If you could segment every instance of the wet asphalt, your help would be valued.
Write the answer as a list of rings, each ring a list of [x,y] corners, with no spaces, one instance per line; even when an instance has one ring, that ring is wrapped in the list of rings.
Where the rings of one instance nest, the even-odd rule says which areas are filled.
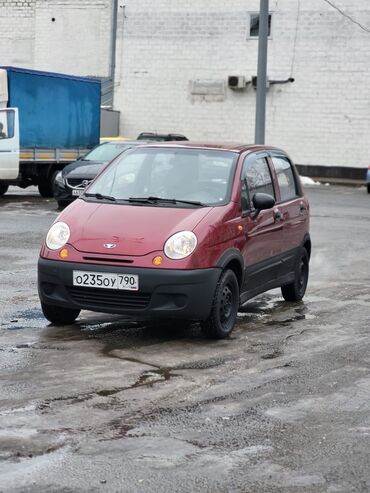
[[[57,213],[54,201],[41,199],[35,191],[12,189],[10,194],[0,200],[0,492],[156,492],[345,493],[370,492],[370,197],[364,189],[318,186],[305,189],[311,201],[311,230],[313,246],[309,287],[304,302],[296,304],[284,302],[278,289],[260,296],[243,306],[231,338],[221,341],[205,340],[197,325],[185,329],[171,325],[149,325],[115,316],[82,312],[76,325],[57,328],[49,325],[42,315],[37,297],[36,264],[42,238]]]

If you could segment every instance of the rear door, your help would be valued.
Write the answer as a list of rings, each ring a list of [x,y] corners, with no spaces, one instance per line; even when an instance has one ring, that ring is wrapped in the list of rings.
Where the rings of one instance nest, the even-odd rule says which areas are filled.
[[[272,166],[272,170],[276,177],[277,186],[277,200],[276,207],[280,212],[282,216],[282,222],[284,229],[281,237],[283,240],[282,246],[283,256],[283,274],[286,274],[293,269],[297,251],[302,241],[307,228],[308,214],[308,205],[306,200],[302,193],[298,177],[289,159],[286,155],[277,153],[271,153],[270,156]]]
[[[242,252],[246,270],[243,291],[254,292],[275,279],[279,276],[281,260],[279,256],[281,249],[280,237],[283,229],[283,225],[274,208],[261,211],[255,220],[251,217],[254,211],[253,200],[254,194],[259,192],[269,194],[276,198],[271,171],[268,160],[267,152],[250,155],[246,158],[243,164],[241,179],[242,183],[241,199],[242,203],[242,218],[246,239]]]
[[[19,171],[19,134],[18,113],[18,109],[10,108],[0,109],[0,180],[13,180],[17,178]]]

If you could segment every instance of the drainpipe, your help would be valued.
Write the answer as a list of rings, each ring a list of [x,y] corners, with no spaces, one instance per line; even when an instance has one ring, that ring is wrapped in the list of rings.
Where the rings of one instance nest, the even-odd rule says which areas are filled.
[[[116,60],[116,54],[117,32],[117,20],[118,4],[118,0],[113,0],[112,11],[111,31],[110,54],[109,78],[112,88],[112,107],[113,109],[114,87],[115,76]]]
[[[260,0],[259,27],[258,54],[257,79],[256,113],[255,118],[255,144],[265,144],[265,124],[266,102],[267,67],[268,32],[269,0]]]

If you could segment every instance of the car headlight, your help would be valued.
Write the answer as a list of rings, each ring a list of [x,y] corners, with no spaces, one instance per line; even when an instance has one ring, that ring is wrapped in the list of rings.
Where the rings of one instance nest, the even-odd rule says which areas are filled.
[[[65,181],[62,175],[62,171],[60,171],[56,174],[55,179],[55,183],[57,183],[61,185],[64,185],[65,183]]]
[[[164,251],[167,257],[171,259],[182,259],[190,255],[195,249],[197,245],[197,237],[193,232],[189,231],[181,231],[171,236],[166,242],[164,246]]]
[[[70,236],[70,230],[67,224],[63,222],[57,222],[51,226],[47,235],[46,240],[46,244],[48,248],[52,250],[56,250],[60,248],[66,244]]]

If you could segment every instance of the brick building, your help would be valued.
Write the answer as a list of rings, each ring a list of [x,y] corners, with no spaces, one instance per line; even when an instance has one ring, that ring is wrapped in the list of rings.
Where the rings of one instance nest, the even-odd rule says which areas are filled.
[[[251,16],[259,10],[259,0],[212,0],[184,0],[180,2],[169,0],[126,0],[124,11],[119,17],[115,102],[115,107],[121,110],[121,129],[123,133],[132,136],[143,130],[174,131],[184,133],[192,139],[220,139],[248,142],[253,142],[256,91],[251,84],[238,91],[228,88],[228,75],[242,75],[249,79],[256,74],[257,40],[250,33]],[[364,169],[370,162],[370,93],[368,87],[370,76],[370,2],[366,0],[334,0],[330,2],[323,0],[270,0],[271,30],[268,51],[268,75],[271,80],[286,80],[294,77],[294,83],[274,84],[268,89],[267,108],[266,142],[286,148],[298,164]],[[325,168],[318,171],[322,174],[329,171]]]
[[[247,82],[256,74],[257,50],[255,16],[259,8],[259,0],[181,0],[117,0],[114,108],[121,112],[120,128],[123,135],[134,137],[141,131],[180,132],[195,140],[253,141],[256,92],[251,83],[238,90],[228,88],[228,77],[234,75],[244,77]],[[286,148],[298,164],[325,167],[316,171],[320,174],[340,172],[361,175],[370,162],[370,94],[368,90],[370,74],[370,1],[364,0],[270,0],[271,28],[268,50],[268,74],[270,81],[286,81],[294,77],[294,82],[270,84],[267,97],[266,142]],[[0,0],[0,59],[6,64],[85,75],[109,76],[110,67],[113,0]]]

